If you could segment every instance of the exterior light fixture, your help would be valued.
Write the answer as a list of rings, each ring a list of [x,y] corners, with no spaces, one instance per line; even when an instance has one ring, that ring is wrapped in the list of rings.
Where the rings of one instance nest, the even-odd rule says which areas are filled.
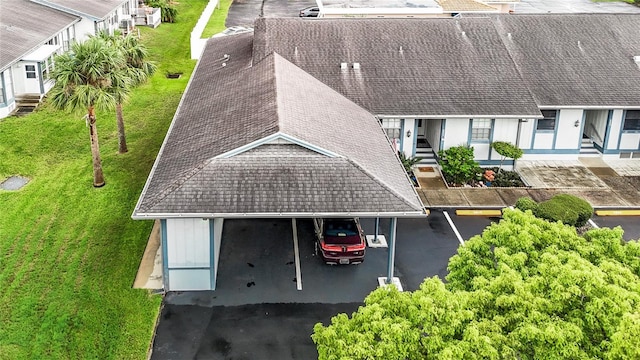
[[[408,138],[411,137],[411,132],[409,129],[406,134],[406,135]]]
[[[577,119],[574,123],[575,128],[576,127],[579,127],[580,123],[579,119],[578,121]]]

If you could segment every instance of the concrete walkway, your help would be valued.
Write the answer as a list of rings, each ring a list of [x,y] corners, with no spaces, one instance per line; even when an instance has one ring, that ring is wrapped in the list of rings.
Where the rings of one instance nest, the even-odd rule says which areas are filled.
[[[640,209],[640,160],[610,160],[604,161],[600,158],[580,158],[579,160],[559,161],[518,161],[517,169],[522,178],[530,187],[524,188],[445,188],[424,186],[417,190],[426,207],[433,208],[502,208],[514,205],[517,199],[524,196],[529,196],[537,201],[544,201],[557,194],[566,193],[578,196],[590,202],[594,208],[631,209]]]

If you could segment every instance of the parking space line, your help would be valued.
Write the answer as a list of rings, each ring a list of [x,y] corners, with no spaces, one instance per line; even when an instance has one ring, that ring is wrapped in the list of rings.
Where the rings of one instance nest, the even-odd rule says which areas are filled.
[[[297,290],[302,290],[302,286],[301,271],[299,255],[298,239],[297,232],[297,226],[296,219],[292,218],[293,237],[294,245],[295,266],[296,274]]]
[[[589,219],[588,222],[591,226],[595,228],[599,228],[599,226],[591,219]]]
[[[449,215],[447,211],[443,211],[443,213],[446,218],[459,241],[461,245],[464,245],[464,241],[455,225]]]

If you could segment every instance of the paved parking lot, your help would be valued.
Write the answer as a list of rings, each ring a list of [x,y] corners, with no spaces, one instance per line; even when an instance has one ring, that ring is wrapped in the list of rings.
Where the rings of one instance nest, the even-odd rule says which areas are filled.
[[[359,265],[339,266],[326,266],[313,252],[313,226],[309,219],[297,220],[302,289],[298,291],[291,219],[248,219],[225,221],[218,274],[217,291],[199,292],[172,292],[167,294],[153,346],[152,359],[308,359],[317,358],[316,348],[310,338],[314,324],[321,322],[328,325],[331,317],[338,313],[350,314],[358,309],[366,295],[377,287],[377,276],[386,276],[387,262],[387,249],[368,248],[365,262]],[[480,216],[456,216],[454,210],[432,210],[428,218],[398,220],[395,275],[399,277],[405,290],[416,290],[424,278],[437,275],[441,278],[446,277],[448,260],[460,246],[454,227],[465,241],[499,219]],[[626,240],[640,238],[640,222],[637,217],[593,217],[594,222],[601,227],[623,226]],[[360,219],[366,234],[373,234],[374,224],[373,219]],[[387,235],[389,221],[382,218],[380,224],[381,233]],[[451,220],[452,226],[445,215],[446,211]]]

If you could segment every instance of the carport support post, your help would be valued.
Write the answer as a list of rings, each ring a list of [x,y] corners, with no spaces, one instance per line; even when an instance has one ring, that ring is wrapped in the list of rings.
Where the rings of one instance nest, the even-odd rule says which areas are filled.
[[[396,229],[397,225],[397,218],[391,218],[390,225],[390,229],[388,249],[389,249],[388,254],[388,269],[387,273],[386,284],[392,284],[393,279],[393,275],[395,252]]]
[[[378,241],[379,229],[379,217],[376,217],[375,222],[375,229],[374,238],[374,242],[376,242]]]

